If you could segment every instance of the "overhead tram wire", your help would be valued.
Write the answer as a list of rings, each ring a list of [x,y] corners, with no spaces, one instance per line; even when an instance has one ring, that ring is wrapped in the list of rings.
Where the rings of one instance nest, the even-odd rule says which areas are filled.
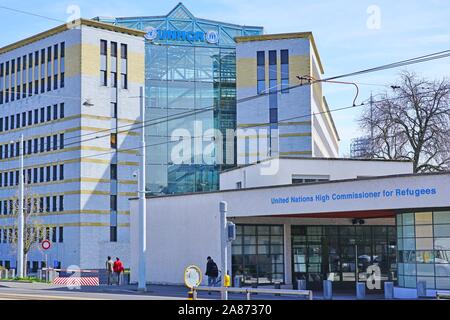
[[[404,66],[428,61],[445,58],[450,56],[450,49],[417,57],[404,60],[376,67],[331,77],[320,79],[307,83],[307,84],[311,85],[317,82],[324,82],[335,79],[341,78],[373,72]],[[248,101],[272,94],[281,92],[283,90],[288,90],[298,88],[305,85],[302,83],[300,84],[281,89],[277,89],[272,92],[247,97],[237,100],[237,103],[247,102]],[[49,17],[22,10],[20,10],[4,6],[0,6],[0,8],[24,14],[27,14],[59,22],[68,22]],[[89,133],[67,138],[68,139],[72,139],[79,137],[98,134],[98,132],[93,133]],[[138,121],[138,123],[121,126],[119,128],[130,127],[143,123]],[[199,112],[204,112],[209,111],[206,107]],[[116,128],[109,129],[105,129],[105,132],[108,131],[116,130]],[[130,129],[130,131],[142,128],[142,125],[141,127]],[[148,121],[159,120],[156,118]],[[161,117],[160,120],[168,117]],[[127,97],[130,98],[137,98],[135,97]]]
[[[330,113],[350,109],[365,106],[365,102],[360,104],[354,105],[344,107],[336,108],[320,112],[307,114],[295,117],[288,118],[278,121],[277,124],[283,124],[290,120],[313,116],[316,115]],[[130,148],[114,150],[113,151],[96,154],[86,156],[82,156],[81,159],[86,158],[90,158],[105,155],[116,153],[116,151],[123,152],[142,149],[142,146],[138,147]],[[182,137],[183,138],[179,140],[167,141],[146,145],[146,147],[149,147],[161,145],[173,143],[177,143],[186,138]],[[388,98],[375,101],[373,103],[379,103],[387,101],[402,99],[408,96],[400,96],[402,97]],[[259,124],[246,127],[246,128],[250,128],[262,126],[267,126],[271,123],[263,123]],[[188,139],[199,139],[205,137],[199,136],[193,137],[188,137]],[[423,92],[423,94],[430,93],[433,91],[428,92]]]

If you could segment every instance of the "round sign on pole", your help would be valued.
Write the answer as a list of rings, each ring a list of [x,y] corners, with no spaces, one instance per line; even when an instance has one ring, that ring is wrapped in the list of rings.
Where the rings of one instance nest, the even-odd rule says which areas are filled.
[[[201,283],[202,279],[202,274],[200,268],[196,266],[193,265],[188,267],[185,270],[184,278],[185,284],[188,288],[193,289],[194,287],[198,287]]]
[[[49,240],[45,240],[41,242],[41,246],[43,250],[47,250],[51,248],[51,242]]]

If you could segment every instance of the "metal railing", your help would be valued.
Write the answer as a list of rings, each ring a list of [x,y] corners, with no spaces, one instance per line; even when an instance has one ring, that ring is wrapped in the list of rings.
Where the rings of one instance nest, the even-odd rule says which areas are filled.
[[[450,291],[437,291],[436,294],[436,298],[439,300],[450,300]]]
[[[217,292],[224,293],[225,300],[228,300],[228,293],[242,293],[246,295],[247,300],[251,300],[251,294],[264,294],[283,295],[287,295],[306,296],[309,300],[313,300],[313,294],[311,290],[295,290],[273,289],[244,288],[226,287],[205,287],[201,286],[199,287],[195,287],[192,289],[193,293],[193,300],[197,300],[198,294],[199,291],[210,292],[212,291]]]

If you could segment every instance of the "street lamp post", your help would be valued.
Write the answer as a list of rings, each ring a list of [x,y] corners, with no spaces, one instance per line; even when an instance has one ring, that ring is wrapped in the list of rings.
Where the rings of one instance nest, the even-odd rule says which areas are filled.
[[[24,275],[24,215],[24,176],[23,172],[24,168],[24,138],[21,134],[20,147],[19,145],[20,155],[19,185],[19,189],[18,220],[18,234],[17,257],[17,276],[22,279]]]
[[[145,117],[145,91],[142,86],[140,89],[140,102],[142,130],[141,131],[141,145],[140,164],[140,168],[138,174],[138,185],[139,207],[139,246],[138,277],[138,291],[146,291],[146,243],[147,239],[146,234],[146,210],[145,187],[145,123],[144,125]]]

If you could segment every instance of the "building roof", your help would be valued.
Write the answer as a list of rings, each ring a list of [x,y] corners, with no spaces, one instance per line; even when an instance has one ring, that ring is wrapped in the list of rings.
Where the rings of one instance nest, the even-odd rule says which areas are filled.
[[[236,43],[250,42],[255,41],[260,41],[281,40],[294,39],[305,38],[309,39],[311,43],[319,65],[320,70],[323,75],[324,71],[323,67],[312,32],[308,31],[308,32],[287,33],[275,34],[267,34],[263,35],[251,36],[236,37],[235,39]]]
[[[450,179],[450,171],[445,171],[441,172],[426,173],[406,174],[389,175],[383,176],[358,178],[326,181],[314,182],[303,184],[289,184],[283,185],[261,186],[248,188],[238,189],[232,189],[211,191],[199,192],[195,192],[180,194],[173,194],[156,196],[154,195],[146,195],[146,199],[151,199],[187,196],[192,196],[197,195],[227,193],[236,192],[240,192],[253,190],[276,189],[289,187],[298,188],[304,188],[313,185],[322,185],[342,183],[349,182],[355,182],[371,180],[378,180],[398,178],[420,177],[435,176],[446,176]],[[140,198],[133,197],[128,200],[137,200]]]
[[[148,16],[142,16],[120,17],[111,18],[105,17],[98,17],[93,19],[99,18],[103,19],[122,20],[144,20],[165,19],[174,16],[179,12],[184,13],[185,17],[177,17],[178,20],[196,20],[201,22],[219,24],[239,28],[262,29],[264,28],[260,26],[241,25],[237,24],[224,22],[207,19],[195,17],[186,7],[181,1],[166,15]]]
[[[352,161],[375,162],[383,162],[406,163],[412,163],[412,161],[404,160],[399,160],[377,159],[367,159],[345,158],[335,158],[315,157],[280,157],[273,157],[262,160],[255,163],[240,165],[236,167],[224,170],[219,173],[224,173],[232,171],[239,170],[246,167],[255,166],[275,159],[286,160],[304,160],[327,161]]]
[[[53,28],[30,37],[24,39],[19,41],[0,48],[0,55],[5,53],[38,41],[81,25],[86,26],[112,31],[142,37],[145,35],[145,32],[138,30],[117,26],[110,24],[92,20],[86,19],[81,18],[70,23],[66,23]]]

